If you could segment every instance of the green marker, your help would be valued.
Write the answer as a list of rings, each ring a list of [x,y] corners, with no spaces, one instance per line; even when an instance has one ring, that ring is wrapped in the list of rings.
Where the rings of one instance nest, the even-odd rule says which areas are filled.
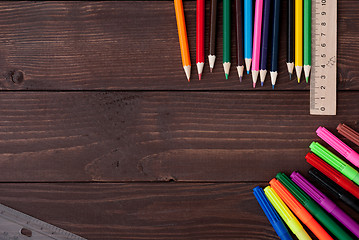
[[[304,72],[306,80],[308,84],[311,67],[311,42],[312,38],[311,33],[311,10],[312,12],[311,5],[311,1],[313,0],[304,0],[303,17],[303,48],[304,68]]]
[[[230,68],[231,62],[230,64],[231,41],[230,37],[231,33],[230,22],[231,0],[223,0],[223,65],[226,78],[227,79],[228,79]]]
[[[348,234],[348,233],[341,228],[321,207],[304,192],[291,180],[283,173],[277,173],[276,177],[292,194],[315,218],[335,236],[341,240],[354,240]]]
[[[310,146],[311,151],[317,155],[349,179],[356,183],[358,186],[359,184],[359,172],[346,163],[341,159],[317,142],[312,142]]]

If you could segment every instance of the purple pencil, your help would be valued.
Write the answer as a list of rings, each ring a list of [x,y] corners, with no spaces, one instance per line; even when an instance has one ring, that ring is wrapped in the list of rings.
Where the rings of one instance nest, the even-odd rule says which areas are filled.
[[[270,10],[271,0],[264,0],[263,13],[262,28],[261,43],[261,47],[260,66],[260,75],[261,85],[262,87],[266,76],[267,70],[266,65],[267,67],[267,57],[268,43],[269,23]]]
[[[351,218],[343,211],[333,202],[325,195],[315,187],[299,173],[293,172],[290,177],[297,185],[313,199],[323,208],[334,217],[339,221],[349,230],[357,237],[359,238],[359,224],[357,223]]]

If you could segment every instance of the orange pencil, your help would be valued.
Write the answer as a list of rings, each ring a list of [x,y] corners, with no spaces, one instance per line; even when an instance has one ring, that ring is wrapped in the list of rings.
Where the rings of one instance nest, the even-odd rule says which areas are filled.
[[[333,239],[321,226],[312,216],[305,208],[277,179],[273,178],[270,182],[270,185],[279,196],[287,205],[302,222],[321,240],[333,240]]]
[[[179,38],[182,60],[183,67],[188,81],[190,81],[191,66],[189,50],[187,35],[185,21],[183,6],[182,0],[174,0],[175,11],[176,15],[177,25]]]

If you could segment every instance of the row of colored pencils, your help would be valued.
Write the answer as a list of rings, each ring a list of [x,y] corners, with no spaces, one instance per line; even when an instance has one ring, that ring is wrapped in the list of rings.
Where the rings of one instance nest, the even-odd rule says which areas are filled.
[[[269,48],[271,55],[270,77],[273,88],[276,82],[278,71],[278,52],[279,32],[280,0],[255,0],[254,23],[253,22],[253,0],[235,0],[236,50],[237,70],[240,81],[242,81],[245,64],[248,73],[252,70],[253,87],[255,87],[259,74],[262,87],[265,80],[267,71],[267,54]],[[295,8],[293,4],[293,0],[288,0],[288,26],[287,63],[290,79],[293,72],[294,63],[299,83],[303,64],[303,0],[295,0]],[[180,46],[181,50],[183,67],[188,80],[190,82],[191,66],[187,35],[182,0],[174,0]],[[197,0],[197,21],[196,44],[196,63],[199,80],[201,80],[205,62],[204,52],[205,20],[205,0]],[[226,79],[228,79],[231,65],[231,0],[223,0],[223,66]],[[304,9],[306,10],[304,16],[304,69],[307,82],[309,77],[311,57],[311,5],[310,0],[304,0]],[[211,73],[214,67],[216,58],[216,41],[217,0],[211,0],[210,5],[209,51],[208,60]],[[271,27],[271,39],[269,39],[270,32]]]
[[[292,240],[293,239],[287,228],[300,240],[309,240],[311,238],[302,224],[306,225],[311,232],[319,239],[327,240],[340,239],[346,240],[359,239],[359,224],[337,205],[310,181],[298,172],[293,172],[289,177],[283,173],[279,173],[269,182],[270,186],[265,187],[264,190],[258,186],[253,189],[253,192],[260,205],[274,228],[280,239]],[[352,149],[324,127],[319,127],[316,131],[317,135],[332,147],[340,154],[350,162],[344,161],[328,149],[317,142],[312,142],[309,147],[312,153],[308,153],[305,157],[308,163],[313,166],[308,172],[315,182],[326,188],[327,192],[333,196],[341,200],[354,210],[349,212],[359,212],[359,173],[357,169],[359,166],[359,154]],[[359,133],[350,128],[344,124],[340,124],[337,128],[339,133],[358,145]]]

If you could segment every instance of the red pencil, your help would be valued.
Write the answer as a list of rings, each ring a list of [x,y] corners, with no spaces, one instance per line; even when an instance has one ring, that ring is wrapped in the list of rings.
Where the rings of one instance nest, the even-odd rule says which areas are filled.
[[[346,190],[359,199],[359,187],[353,182],[348,179],[317,156],[316,155],[312,153],[308,153],[305,157],[308,163],[324,174],[329,178]]]
[[[202,79],[201,78],[204,66],[204,41],[205,21],[205,0],[197,0],[197,21],[196,50],[196,61],[199,79],[200,80]]]

